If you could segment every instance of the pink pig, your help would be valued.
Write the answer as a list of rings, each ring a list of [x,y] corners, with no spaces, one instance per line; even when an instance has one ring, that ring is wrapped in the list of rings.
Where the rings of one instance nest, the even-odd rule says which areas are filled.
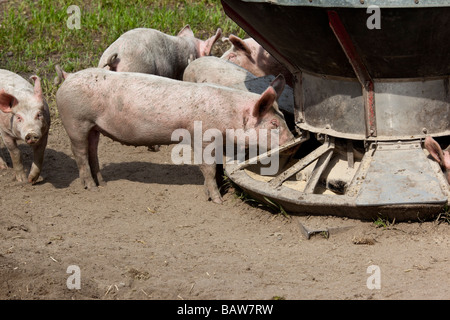
[[[213,56],[205,56],[207,57],[202,57],[190,63],[185,70],[183,76],[183,81],[202,83],[213,83],[231,87],[233,85],[237,83],[242,83],[248,80],[256,79],[257,77],[245,69],[229,61]]]
[[[131,30],[123,34],[114,42],[108,47],[101,57],[99,62],[98,67],[120,72],[135,72],[152,74],[180,80],[182,79],[183,73],[189,62],[194,60],[199,57],[209,55],[214,44],[220,37],[222,33],[220,27],[214,36],[204,41],[195,38],[193,33],[188,24],[179,32],[177,36],[171,36],[154,29],[144,28],[139,28]]]
[[[234,35],[230,35],[229,38],[224,38],[232,43],[232,47],[221,56],[222,59],[228,60],[244,68],[253,74],[258,77],[269,75],[277,76],[278,74],[282,74],[285,78],[288,85],[292,87],[293,85],[293,77],[289,70],[280,63],[258,43],[253,38],[248,38],[244,40]]]
[[[171,36],[154,29],[146,28],[139,28],[131,30],[123,34],[114,42],[108,47],[101,57],[98,66],[100,68],[105,68],[112,71],[123,72],[135,72],[152,74],[180,80],[182,79],[184,71],[190,62],[200,57],[209,55],[214,44],[222,34],[222,30],[218,28],[215,35],[205,41],[195,38],[190,26],[186,25],[176,36]],[[159,145],[149,146],[149,150],[155,151],[159,151]]]
[[[267,134],[269,142],[271,129],[279,131],[279,145],[294,139],[275,100],[284,86],[284,79],[280,77],[260,95],[216,85],[186,82],[153,75],[123,72],[119,73],[97,68],[91,68],[71,74],[58,73],[67,79],[56,92],[56,101],[62,122],[70,139],[73,152],[79,169],[82,185],[89,190],[104,182],[100,172],[97,151],[100,133],[124,144],[138,146],[165,145],[175,144],[171,136],[177,128],[187,130],[193,137],[195,122],[201,120],[203,133],[210,128],[216,129],[225,137],[227,129],[236,130],[241,129],[241,135],[253,128],[258,135],[261,129],[268,129],[262,134]],[[207,196],[217,203],[223,202],[215,179],[216,165],[203,162],[199,165],[204,177]],[[207,147],[202,141],[202,148]]]
[[[439,163],[443,170],[450,185],[450,146],[449,146],[443,151],[439,144],[431,137],[427,136],[424,143],[425,147],[429,152],[432,157]]]
[[[50,123],[50,115],[48,106],[44,98],[39,77],[35,76],[30,77],[34,80],[34,87],[27,81],[18,75],[7,70],[0,69],[0,134],[6,147],[10,154],[17,181],[23,182],[27,180],[22,161],[21,153],[17,145],[17,140],[24,140],[33,150],[33,161],[30,172],[28,176],[28,182],[35,183],[40,175],[42,167],[45,149],[47,144],[48,134]],[[0,156],[0,169],[6,169],[7,165],[4,160]]]

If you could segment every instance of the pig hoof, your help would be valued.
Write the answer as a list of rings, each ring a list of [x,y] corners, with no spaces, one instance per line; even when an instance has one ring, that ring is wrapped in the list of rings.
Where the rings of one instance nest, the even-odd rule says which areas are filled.
[[[106,182],[104,181],[99,181],[99,182],[98,186],[101,187],[105,187],[106,186]]]
[[[223,203],[223,199],[220,197],[212,199],[212,203],[213,202],[217,204],[221,204]]]
[[[34,176],[36,177],[29,176],[28,179],[28,183],[31,183],[32,185],[36,183],[39,177],[40,176]]]
[[[157,152],[160,150],[160,146],[158,145],[153,145],[155,146],[150,146],[148,147],[148,151]]]
[[[94,185],[85,185],[84,188],[85,190],[92,191],[98,191],[98,188],[96,184],[92,184]]]
[[[15,178],[17,182],[22,183],[26,181],[27,181],[27,179],[25,175],[16,174],[16,177]]]

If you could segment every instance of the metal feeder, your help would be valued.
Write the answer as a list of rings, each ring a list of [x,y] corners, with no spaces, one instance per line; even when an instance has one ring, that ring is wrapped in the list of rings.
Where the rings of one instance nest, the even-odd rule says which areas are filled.
[[[294,142],[259,157],[265,157],[277,151],[283,159],[284,151],[300,145],[297,155],[289,159],[275,176],[261,176],[258,167],[250,160],[237,164],[225,164],[224,169],[229,178],[253,196],[262,200],[268,199],[281,205],[288,211],[294,213],[343,216],[362,219],[373,219],[380,216],[398,221],[424,219],[440,212],[449,201],[450,187],[441,169],[423,147],[423,141],[427,134],[445,143],[450,134],[450,2],[446,0],[381,0],[375,1],[353,0],[221,0],[225,13],[294,74],[294,118],[296,129],[300,135]],[[367,9],[373,4],[379,7],[380,28],[369,28],[368,20],[375,11]]]

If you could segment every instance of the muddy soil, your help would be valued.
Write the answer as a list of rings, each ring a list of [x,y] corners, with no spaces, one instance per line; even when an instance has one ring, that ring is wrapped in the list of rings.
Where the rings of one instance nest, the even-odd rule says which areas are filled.
[[[149,152],[147,148],[124,146],[105,137],[101,138],[99,152],[102,173],[108,184],[95,193],[82,189],[67,135],[57,120],[51,129],[42,176],[36,185],[15,183],[12,169],[0,170],[0,299],[280,299],[449,299],[450,225],[436,221],[396,223],[388,227],[378,228],[372,222],[326,216],[285,216],[271,212],[268,208],[251,206],[240,199],[230,190],[224,195],[225,201],[221,206],[205,200],[202,174],[195,165],[175,165],[171,163],[171,147],[163,146],[160,152]],[[307,240],[300,231],[299,222],[311,229],[329,227],[341,230],[325,239],[320,233]],[[30,166],[31,156],[29,147],[21,146],[26,164]],[[3,154],[10,158],[3,147]]]

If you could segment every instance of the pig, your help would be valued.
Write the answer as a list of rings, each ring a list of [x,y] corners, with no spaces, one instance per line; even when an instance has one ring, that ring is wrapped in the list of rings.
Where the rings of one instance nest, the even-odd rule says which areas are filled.
[[[220,57],[232,62],[244,68],[256,76],[260,77],[268,75],[272,75],[276,76],[281,73],[285,78],[288,85],[292,87],[293,85],[293,77],[289,70],[279,62],[257,42],[252,38],[248,38],[244,40],[232,34],[227,38],[222,39],[225,41],[230,41],[233,46]]]
[[[227,129],[240,129],[242,133],[253,128],[258,134],[260,129],[267,129],[268,141],[270,141],[271,128],[279,131],[279,143],[284,144],[294,138],[277,106],[276,99],[284,85],[284,78],[280,77],[260,95],[217,85],[186,82],[148,74],[122,72],[118,73],[99,68],[91,68],[74,73],[67,74],[65,80],[56,93],[56,102],[60,117],[71,142],[71,147],[78,167],[81,182],[85,189],[96,189],[98,185],[103,185],[104,181],[100,172],[97,151],[100,133],[124,144],[136,146],[169,145],[176,143],[172,140],[172,133],[178,129],[187,130],[193,137],[195,121],[202,121],[202,133],[210,128],[218,129],[224,137]],[[207,197],[216,203],[223,203],[215,178],[217,163],[209,164],[203,161],[199,166],[204,178],[204,184]],[[202,149],[206,147],[203,141]]]
[[[424,145],[425,147],[433,158],[439,163],[446,177],[449,184],[450,184],[450,146],[448,146],[444,151],[436,141],[431,136],[427,136],[425,139]]]
[[[131,30],[123,34],[105,50],[99,61],[98,67],[119,72],[135,72],[152,74],[180,80],[182,79],[183,73],[189,62],[194,60],[199,57],[209,55],[214,44],[220,38],[222,31],[218,28],[215,35],[205,41],[195,38],[193,32],[187,24],[176,36],[171,36],[154,29],[144,28],[139,28]]]
[[[256,79],[257,77],[245,69],[229,61],[213,56],[205,56],[190,62],[183,74],[183,81],[186,81],[200,83],[213,83],[225,86],[231,86],[237,83],[242,83],[248,80]]]
[[[136,72],[152,74],[166,77],[181,80],[185,69],[189,63],[199,57],[205,56],[209,55],[214,44],[222,36],[222,30],[218,28],[215,35],[205,41],[195,38],[190,26],[187,25],[175,36],[168,35],[154,29],[144,28],[139,28],[128,31],[122,35],[106,49],[99,61],[98,67],[120,72]],[[147,147],[151,151],[159,151],[160,146],[156,145]]]
[[[36,183],[41,173],[50,124],[50,115],[48,106],[43,95],[40,78],[34,74],[31,78],[34,82],[34,88],[30,83],[20,76],[10,71],[6,70],[0,69],[0,133],[4,143],[10,154],[15,175],[16,180],[20,182],[27,181],[32,184]],[[18,140],[23,141],[33,149],[33,162],[28,177],[25,172],[20,151],[17,145]],[[4,169],[8,168],[6,163],[0,156],[0,168]]]
[[[245,69],[229,61],[213,56],[208,56],[197,59],[189,64],[184,73],[183,77],[183,81],[187,81],[201,83],[213,83],[246,91],[262,94],[265,90],[275,78],[273,75],[269,75],[261,77],[257,77]],[[277,98],[278,106],[289,118],[293,117],[294,111],[294,102],[293,89],[286,85],[284,89]]]

